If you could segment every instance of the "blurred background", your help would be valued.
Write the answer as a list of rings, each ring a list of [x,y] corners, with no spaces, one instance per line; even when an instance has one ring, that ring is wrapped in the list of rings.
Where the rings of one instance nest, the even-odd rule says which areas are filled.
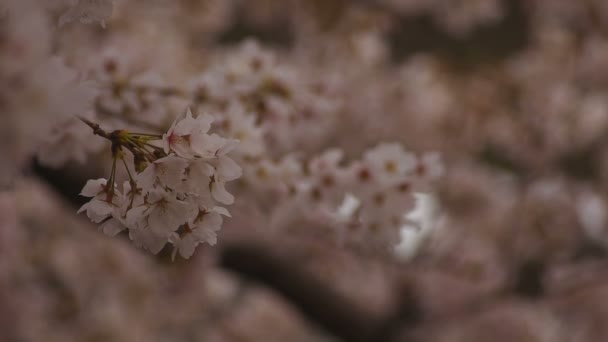
[[[67,24],[50,35],[50,49],[81,70],[102,65],[107,55],[118,56],[135,71],[154,70],[173,84],[186,86],[187,77],[229,58],[246,58],[252,43],[314,85],[317,92],[293,105],[308,121],[297,121],[278,134],[271,154],[282,155],[296,151],[308,157],[339,146],[350,159],[380,142],[399,142],[414,152],[439,151],[446,172],[418,201],[419,227],[404,230],[396,253],[366,248],[366,240],[346,244],[327,232],[327,222],[309,218],[307,208],[280,208],[275,198],[242,189],[215,246],[200,246],[191,260],[172,259],[169,247],[155,257],[134,247],[125,236],[107,238],[75,210],[86,200],[77,195],[87,179],[107,175],[107,145],[91,146],[80,162],[54,163],[47,157],[61,154],[55,142],[43,146],[42,157],[26,162],[25,172],[0,199],[0,341],[366,341],[467,342],[486,341],[575,342],[604,341],[608,335],[608,245],[607,213],[608,155],[608,2],[603,0],[157,0],[116,0],[106,26]],[[284,214],[277,229],[269,228],[278,212]],[[332,101],[331,115],[324,113],[327,98]],[[5,149],[14,150],[5,135]],[[69,148],[82,146],[74,139]]]

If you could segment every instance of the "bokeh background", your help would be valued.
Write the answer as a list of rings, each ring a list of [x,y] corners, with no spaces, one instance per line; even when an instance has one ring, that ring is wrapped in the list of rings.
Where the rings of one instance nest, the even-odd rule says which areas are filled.
[[[75,210],[86,200],[77,195],[87,179],[107,174],[106,149],[93,149],[84,163],[71,162],[53,169],[38,160],[27,161],[26,172],[0,198],[0,341],[365,341],[468,342],[499,341],[594,342],[608,339],[608,232],[607,228],[608,144],[608,2],[601,0],[178,0],[116,1],[108,26],[69,24],[52,35],[51,46],[75,65],[93,63],[108,50],[125,57],[138,69],[158,71],[178,85],[189,74],[227,56],[238,55],[244,44],[254,42],[320,84],[341,106],[328,130],[324,118],[297,124],[283,134],[298,141],[278,148],[313,155],[330,147],[340,147],[351,157],[382,141],[398,141],[415,152],[436,151],[441,154],[446,172],[421,201],[427,214],[420,227],[403,231],[404,240],[397,253],[379,253],[360,244],[344,245],[301,208],[277,230],[268,228],[267,211],[251,209],[251,203],[273,206],[277,204],[257,194],[239,198],[216,246],[200,246],[191,260],[172,260],[169,248],[155,257],[134,247],[125,236],[107,238]]]

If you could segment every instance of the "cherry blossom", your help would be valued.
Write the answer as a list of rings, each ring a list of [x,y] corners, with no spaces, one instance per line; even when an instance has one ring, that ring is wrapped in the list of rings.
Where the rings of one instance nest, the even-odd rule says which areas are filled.
[[[364,156],[364,163],[367,165],[374,176],[383,183],[390,184],[395,184],[403,180],[407,173],[411,172],[416,167],[416,159],[414,155],[405,151],[403,147],[399,144],[381,144],[367,151]]]
[[[127,130],[117,130],[109,134],[88,119],[80,118],[98,135],[111,141],[113,160],[112,171],[109,180],[102,179],[87,182],[82,192],[83,196],[94,197],[78,211],[86,211],[92,222],[101,223],[100,229],[108,235],[114,236],[126,228],[135,245],[157,254],[169,241],[185,257],[190,257],[199,242],[216,243],[216,233],[222,225],[221,215],[229,216],[228,211],[216,203],[232,204],[235,197],[226,190],[226,184],[241,177],[242,169],[228,154],[236,147],[237,141],[207,133],[211,127],[212,117],[207,115],[194,118],[189,108],[183,117],[176,120],[167,133],[162,135],[139,133],[132,133]],[[116,169],[122,163],[130,180],[124,182],[122,194],[116,188]],[[207,153],[202,153],[190,142],[197,140],[211,142],[206,148]],[[157,142],[162,142],[163,147],[157,146]]]
[[[154,161],[148,165],[145,170],[136,176],[137,184],[146,192],[150,191],[157,186],[161,188],[167,187],[173,189],[178,188],[182,183],[184,176],[184,172],[188,164],[186,159],[174,155],[170,155]]]
[[[229,212],[224,207],[216,207],[210,210],[203,208],[199,209],[198,213],[190,220],[181,234],[177,233],[172,234],[170,241],[176,246],[175,251],[179,251],[180,255],[185,258],[190,258],[199,243],[207,243],[214,246],[217,242],[217,233],[221,228],[223,220],[221,215],[230,216]]]
[[[78,211],[78,213],[85,211],[88,217],[95,223],[99,223],[110,216],[114,211],[114,209],[120,205],[119,200],[121,196],[119,192],[115,189],[109,189],[107,186],[107,179],[98,179],[96,180],[89,180],[83,189],[80,195],[87,197],[92,197],[92,199],[81,207]]]
[[[206,150],[207,146],[200,146],[211,140],[216,140],[216,138],[208,138],[207,133],[213,120],[212,116],[203,115],[193,118],[191,110],[188,109],[184,118],[176,120],[166,134],[163,135],[163,143],[165,154],[171,151],[184,158],[193,158],[201,150]]]

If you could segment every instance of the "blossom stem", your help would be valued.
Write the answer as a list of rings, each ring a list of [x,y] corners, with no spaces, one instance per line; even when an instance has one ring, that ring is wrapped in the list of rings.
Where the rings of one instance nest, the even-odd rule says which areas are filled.
[[[157,151],[163,151],[163,154],[164,152],[163,148],[156,146],[153,145],[148,143],[143,143],[144,145],[152,148]]]
[[[162,136],[159,134],[140,133],[131,133],[131,132],[129,133],[135,136],[149,137],[157,139],[162,139]]]
[[[117,157],[114,153],[112,168],[110,177],[108,181],[108,183],[110,187],[107,198],[108,203],[111,203],[114,193],[115,180],[116,170],[116,161]]]
[[[83,117],[79,116],[78,118],[84,123],[88,125],[93,131],[94,134],[102,137],[111,141],[112,141],[112,139],[111,135],[102,129],[101,129],[99,124],[93,122]]]
[[[136,146],[143,148],[144,146],[148,146],[153,148],[157,150],[162,150],[162,148],[153,145],[148,143],[149,139],[143,140],[145,139],[139,139],[139,137],[137,137],[137,133],[130,133],[130,135],[128,138],[129,142],[130,142]]]
[[[121,158],[123,164],[127,172],[129,179],[130,182],[133,187],[135,187],[136,183],[133,177],[132,176],[127,164],[126,165],[126,160],[125,162],[124,158]]]

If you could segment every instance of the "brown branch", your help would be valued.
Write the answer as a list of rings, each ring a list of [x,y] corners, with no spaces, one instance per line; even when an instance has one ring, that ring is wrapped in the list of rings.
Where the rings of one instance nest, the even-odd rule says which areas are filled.
[[[79,116],[78,118],[84,123],[88,125],[93,131],[94,134],[102,137],[111,141],[112,141],[112,139],[111,134],[107,133],[107,132],[100,128],[100,125],[89,120],[83,117]]]

